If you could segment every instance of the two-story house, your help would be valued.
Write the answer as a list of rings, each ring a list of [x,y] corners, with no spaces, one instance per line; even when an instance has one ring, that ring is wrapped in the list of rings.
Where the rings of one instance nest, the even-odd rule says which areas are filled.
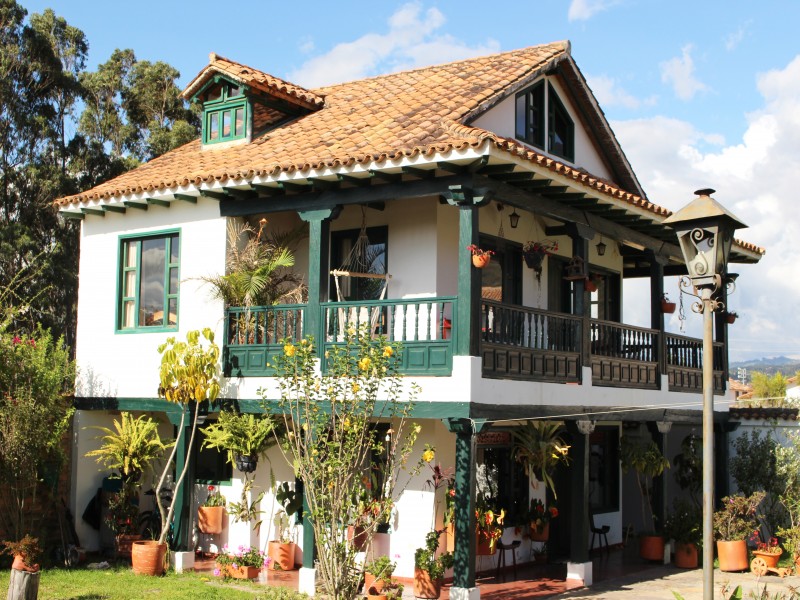
[[[505,508],[512,524],[544,488],[531,489],[523,469],[513,460],[511,431],[527,419],[563,421],[572,462],[555,473],[561,517],[552,522],[550,553],[566,557],[579,572],[587,570],[590,513],[597,526],[610,525],[610,542],[620,542],[627,524],[637,525],[635,499],[629,507],[618,459],[621,431],[652,438],[674,451],[687,431],[701,421],[701,340],[665,332],[661,300],[665,276],[686,273],[673,230],[662,223],[671,212],[649,201],[564,41],[309,90],[214,54],[183,94],[203,107],[202,137],[91,190],[57,201],[63,217],[82,220],[78,319],[73,508],[80,514],[104,475],[82,456],[98,443],[86,425],[107,424],[119,410],[147,411],[177,422],[157,397],[158,345],[168,336],[211,325],[224,345],[225,394],[245,410],[260,410],[258,388],[271,385],[266,358],[280,350],[280,337],[313,334],[320,351],[339,341],[342,320],[357,320],[403,344],[403,374],[422,386],[414,417],[423,426],[419,444],[432,443],[443,466],[457,466],[457,499],[462,507],[474,502],[476,472],[486,482],[494,504]],[[202,278],[225,272],[228,221],[242,221],[256,226],[263,217],[279,231],[307,223],[308,238],[297,248],[295,269],[308,285],[307,303],[252,308],[245,314],[287,324],[258,336],[236,335],[243,312],[214,298]],[[412,482],[397,503],[388,545],[399,561],[397,576],[412,575],[414,548],[421,547],[436,507],[421,478]],[[626,325],[623,280],[645,277],[650,287],[650,327]],[[198,481],[222,481],[226,496],[238,497],[241,476],[202,459],[196,448],[185,451]],[[726,323],[718,318],[713,359],[717,394],[723,394],[727,375]],[[456,552],[465,556],[453,576],[456,589],[474,587],[474,544],[456,540]],[[176,525],[183,546],[192,547],[193,508],[202,497],[188,500]],[[264,543],[270,534],[231,524],[222,541]],[[268,469],[284,482],[294,475],[277,457],[258,471],[256,485],[269,488]],[[737,240],[730,255],[733,263],[757,263],[764,250]],[[475,268],[468,246],[495,251],[487,267]],[[534,241],[550,251],[544,256],[524,257],[523,244]],[[313,554],[303,547],[304,570],[313,568]],[[375,277],[355,278],[333,271],[364,272]],[[671,482],[660,487],[661,511]],[[81,523],[82,539],[98,539]],[[528,540],[517,550],[527,559]],[[269,493],[261,507],[270,510]]]

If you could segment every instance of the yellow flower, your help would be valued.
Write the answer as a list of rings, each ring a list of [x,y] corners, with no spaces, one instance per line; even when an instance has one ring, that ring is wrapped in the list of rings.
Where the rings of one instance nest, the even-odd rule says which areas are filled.
[[[284,347],[284,354],[289,357],[290,357],[294,356],[296,352],[296,347],[292,344],[286,344]]]
[[[360,390],[360,386],[356,383],[355,382],[352,386],[352,391],[354,394],[356,393]]]
[[[389,346],[385,346],[383,352],[383,356],[388,358],[392,356],[393,355],[393,351],[392,347]]]
[[[501,509],[499,516],[497,518],[497,523],[501,525],[503,524],[505,513],[504,509]]]
[[[422,458],[425,462],[430,463],[435,457],[435,451],[432,449],[428,449],[423,452],[422,457]]]
[[[350,421],[349,417],[346,417],[344,420],[344,428],[347,429],[350,427]]]
[[[369,357],[365,357],[358,361],[359,370],[366,371],[370,368],[371,361]]]

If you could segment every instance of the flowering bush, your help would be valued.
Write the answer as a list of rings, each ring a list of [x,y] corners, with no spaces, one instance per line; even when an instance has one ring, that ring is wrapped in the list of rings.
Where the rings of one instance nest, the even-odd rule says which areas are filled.
[[[763,542],[761,538],[760,530],[754,530],[753,534],[750,537],[750,541],[755,543],[755,551],[775,555],[780,555],[783,549],[779,546],[777,537],[771,537],[768,542]]]
[[[478,256],[488,255],[490,256],[496,253],[492,250],[484,250],[474,244],[470,244],[472,245],[467,246],[467,250],[469,250],[472,255],[480,255]]]
[[[231,565],[234,569],[242,566],[246,566],[258,568],[268,567],[271,562],[270,558],[257,548],[246,546],[239,546],[237,550],[233,551],[226,545],[222,547],[222,551],[216,558],[216,562],[218,566],[226,566]],[[220,574],[215,571],[215,574]]]
[[[749,496],[729,496],[722,499],[723,508],[714,513],[714,527],[717,539],[728,541],[746,540],[758,526],[756,510],[766,494],[762,491],[758,491]]]
[[[488,541],[493,545],[502,537],[503,529],[503,523],[505,516],[505,512],[501,509],[499,513],[495,513],[492,509],[479,506],[475,511],[477,523],[477,531],[478,541]]]
[[[559,512],[555,503],[552,503],[548,506],[538,499],[533,499],[530,504],[529,515],[530,526],[535,528],[538,534],[543,532],[545,526],[549,523],[551,519],[558,517]]]
[[[217,487],[213,485],[208,485],[207,490],[207,497],[202,506],[207,507],[217,507],[222,506],[223,508],[226,504],[226,501]]]

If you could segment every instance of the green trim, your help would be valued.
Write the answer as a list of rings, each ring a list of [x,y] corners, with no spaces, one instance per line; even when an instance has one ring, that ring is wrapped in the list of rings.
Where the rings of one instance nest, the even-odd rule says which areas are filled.
[[[91,208],[81,208],[81,212],[86,215],[91,215],[103,217],[105,216],[105,211],[101,209]]]
[[[252,130],[252,117],[254,112],[251,100],[246,94],[247,90],[245,86],[222,77],[215,78],[215,83],[220,85],[220,98],[203,102],[202,131],[202,144],[209,145],[227,142],[246,138]],[[237,114],[241,109],[241,130],[236,130]],[[234,96],[230,95],[230,87],[239,87],[239,93]],[[226,117],[228,128],[228,135],[224,134]],[[216,132],[216,136],[211,138],[212,130]],[[201,92],[206,90],[208,86],[204,86]]]
[[[61,214],[65,219],[81,220],[85,220],[86,215],[82,213],[78,213],[71,211],[62,211]]]
[[[148,204],[146,203],[142,204],[144,203],[129,201],[124,201],[123,203],[126,207],[131,208],[133,208],[146,211],[148,210]]]
[[[173,195],[175,199],[195,204],[197,203],[197,196],[190,195],[186,194],[175,193]]]
[[[152,333],[177,331],[179,327],[179,312],[181,233],[180,227],[143,233],[121,235],[118,239],[118,247],[116,283],[116,299],[117,305],[115,323],[115,332],[123,334],[132,333]],[[141,297],[141,267],[142,241],[163,237],[165,253],[163,289],[163,310],[162,325],[146,326],[139,324],[139,304]],[[128,327],[124,327],[125,306],[129,303],[133,303],[134,324]],[[135,280],[133,293],[126,296],[124,294],[127,273],[132,273]],[[177,270],[177,290],[170,292],[170,275]],[[176,262],[171,262],[173,238],[177,238],[178,248]],[[130,248],[136,252],[135,264],[128,266],[128,257],[126,251]],[[174,301],[175,324],[168,324],[171,301]]]
[[[112,205],[104,205],[103,204],[102,209],[107,212],[113,212],[120,213],[124,214],[126,212],[126,208],[124,206]]]
[[[168,201],[160,199],[148,197],[146,200],[148,205],[153,205],[162,207],[169,208],[171,203]]]

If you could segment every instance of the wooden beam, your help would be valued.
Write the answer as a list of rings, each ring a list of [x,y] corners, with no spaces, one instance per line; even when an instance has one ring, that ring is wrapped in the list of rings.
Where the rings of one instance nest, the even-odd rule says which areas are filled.
[[[372,177],[376,178],[392,183],[400,182],[402,179],[402,173],[389,173],[384,171],[374,170],[370,170],[369,172]]]
[[[312,186],[309,184],[303,184],[295,182],[285,181],[279,181],[278,185],[287,191],[292,192],[296,192],[303,193],[308,191],[312,189]]]
[[[270,196],[285,195],[285,190],[284,190],[277,186],[273,186],[261,184],[257,184],[251,183],[250,186],[252,190],[258,192],[259,196],[265,195]]]
[[[186,194],[176,193],[173,195],[175,199],[195,204],[197,203],[197,196],[190,195]]]
[[[508,182],[512,182],[532,180],[534,176],[533,172],[527,171],[519,171],[521,172],[497,173],[492,175],[492,178],[502,181]]]
[[[72,211],[61,211],[61,215],[66,219],[79,220],[84,220],[86,216],[85,214]]]
[[[86,215],[91,215],[103,217],[105,216],[105,211],[101,209],[97,208],[80,208],[81,212]]]
[[[350,175],[342,174],[338,174],[337,177],[344,183],[348,183],[353,185],[357,187],[363,187],[370,186],[372,182],[371,179],[372,176],[370,175],[366,177],[358,177]]]
[[[311,182],[312,187],[316,190],[337,189],[339,188],[341,184],[339,180],[334,181],[318,178],[308,178],[307,181]]]
[[[114,205],[103,205],[102,208],[104,211],[109,212],[122,213],[123,215],[126,211],[126,208],[124,206]]]
[[[229,187],[222,187],[223,191],[230,196],[238,200],[248,200],[258,198],[259,194],[255,191]]]
[[[464,174],[441,177],[431,180],[420,180],[383,184],[360,188],[346,188],[307,193],[277,198],[262,198],[246,203],[236,203],[231,200],[220,203],[220,216],[244,216],[262,213],[271,213],[292,210],[313,210],[333,207],[338,205],[367,204],[378,202],[386,202],[400,198],[411,198],[440,195],[448,191],[450,185],[470,185],[472,181],[472,174]]]
[[[516,165],[511,164],[507,164],[503,164],[489,165],[487,164],[479,168],[476,172],[482,175],[492,175],[500,173],[509,173],[513,171]]]
[[[220,201],[228,198],[228,195],[222,192],[219,192],[207,190],[200,190],[200,194],[201,196]]]
[[[430,179],[435,178],[435,169],[428,170],[410,166],[406,166],[402,167],[402,173],[416,177],[420,179]]]
[[[123,201],[124,205],[129,208],[133,208],[146,211],[148,210],[148,204],[139,202],[131,201]]]
[[[463,173],[470,169],[468,165],[457,164],[444,161],[438,161],[437,164],[437,168],[440,170],[451,173]]]
[[[169,209],[170,202],[165,200],[149,197],[146,200],[148,205],[152,205],[164,207]]]
[[[543,196],[550,198],[563,202],[566,201],[572,202],[584,199],[585,195],[586,194],[578,192],[576,193],[565,192],[551,193],[550,190],[554,188],[548,188],[548,190],[543,192]]]

